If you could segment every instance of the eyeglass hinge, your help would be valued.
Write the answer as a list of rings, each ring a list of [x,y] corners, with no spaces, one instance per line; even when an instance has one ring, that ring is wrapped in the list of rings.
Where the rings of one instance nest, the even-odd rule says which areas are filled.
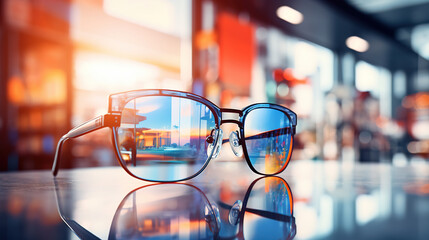
[[[119,127],[121,122],[121,115],[113,114],[105,114],[103,117],[103,126],[106,127]]]

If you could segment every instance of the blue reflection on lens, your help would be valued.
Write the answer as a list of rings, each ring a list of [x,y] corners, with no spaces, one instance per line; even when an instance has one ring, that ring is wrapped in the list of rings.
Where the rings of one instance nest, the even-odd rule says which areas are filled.
[[[259,172],[265,174],[274,174],[284,170],[289,160],[292,146],[292,125],[290,119],[286,113],[272,108],[258,108],[249,112],[244,119],[244,138],[249,159],[253,167]]]
[[[147,180],[158,181],[175,181],[184,179],[192,176],[202,169],[210,153],[207,153],[208,145],[206,139],[215,127],[215,120],[214,115],[207,106],[199,102],[192,100],[178,97],[162,96],[147,96],[132,100],[126,104],[122,113],[121,121],[121,125],[118,131],[118,144],[121,156],[123,161],[129,170],[136,176]]]

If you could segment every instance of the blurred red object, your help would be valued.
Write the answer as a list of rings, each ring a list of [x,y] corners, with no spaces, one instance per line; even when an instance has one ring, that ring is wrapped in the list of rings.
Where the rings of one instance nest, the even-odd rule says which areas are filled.
[[[219,72],[220,80],[226,89],[232,91],[237,95],[249,95],[253,62],[256,54],[255,28],[253,24],[240,20],[237,16],[227,13],[222,12],[218,14],[217,25],[219,48]]]

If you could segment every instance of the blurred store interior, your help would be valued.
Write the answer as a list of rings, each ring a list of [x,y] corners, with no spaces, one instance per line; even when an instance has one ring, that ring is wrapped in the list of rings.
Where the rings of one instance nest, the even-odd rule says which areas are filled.
[[[256,102],[278,103],[294,110],[300,117],[292,161],[388,162],[397,165],[427,162],[429,158],[429,13],[429,0],[349,0],[339,1],[317,0],[253,0],[247,1],[199,0],[5,0],[0,2],[0,172],[51,168],[57,140],[71,128],[107,111],[107,96],[112,93],[136,89],[162,88],[189,91],[203,96],[222,107],[241,108]],[[117,165],[108,129],[104,129],[68,142],[63,167],[68,168]]]

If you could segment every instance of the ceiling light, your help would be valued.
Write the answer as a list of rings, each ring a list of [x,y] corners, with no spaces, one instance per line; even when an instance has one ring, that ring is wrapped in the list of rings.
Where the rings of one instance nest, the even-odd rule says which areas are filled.
[[[366,40],[356,36],[352,36],[348,38],[347,37],[346,43],[347,47],[358,52],[364,52],[368,50],[369,48],[369,44]]]
[[[276,12],[278,17],[290,23],[295,24],[300,24],[303,20],[304,18],[302,13],[290,7],[286,6],[282,6],[278,8]]]

